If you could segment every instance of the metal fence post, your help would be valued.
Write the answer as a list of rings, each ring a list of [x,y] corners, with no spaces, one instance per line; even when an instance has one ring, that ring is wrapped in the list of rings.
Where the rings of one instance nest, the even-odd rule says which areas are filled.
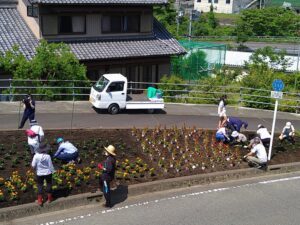
[[[240,108],[242,104],[242,87],[238,88],[240,89],[239,94],[239,99],[238,104]]]
[[[9,94],[10,92],[9,99],[10,103],[12,100],[12,80],[10,77],[9,82]]]
[[[73,83],[73,90],[72,88],[73,92],[72,94],[73,96],[73,103],[75,99],[75,92],[74,87],[75,89],[74,80]]]

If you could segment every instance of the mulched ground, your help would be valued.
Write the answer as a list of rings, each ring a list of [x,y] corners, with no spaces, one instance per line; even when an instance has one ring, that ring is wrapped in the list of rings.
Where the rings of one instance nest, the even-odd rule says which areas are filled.
[[[57,137],[63,137],[71,142],[78,147],[82,161],[83,162],[75,167],[83,171],[87,168],[91,169],[83,173],[78,185],[75,185],[76,173],[72,173],[69,168],[63,168],[65,172],[70,174],[70,187],[63,174],[62,184],[53,182],[56,187],[54,194],[58,197],[96,191],[99,185],[97,175],[99,172],[96,165],[104,160],[103,151],[103,147],[111,144],[115,146],[117,150],[118,170],[115,183],[126,185],[180,176],[243,168],[249,167],[246,162],[242,161],[242,157],[248,151],[240,147],[225,146],[214,142],[214,133],[192,128],[177,128],[171,129],[157,128],[153,130],[147,129],[139,130],[135,129],[129,130],[68,130],[45,130],[45,136],[47,141],[51,146],[50,154],[53,155],[57,148],[55,141]],[[0,178],[0,188],[4,193],[5,199],[0,203],[0,207],[4,207],[33,202],[36,198],[34,187],[29,185],[26,191],[16,190],[18,197],[14,200],[9,198],[9,192],[6,188],[4,182],[10,179],[14,171],[18,171],[23,184],[28,183],[28,173],[32,158],[27,144],[27,140],[24,131],[0,131],[0,177],[5,178],[2,184]],[[270,164],[277,164],[300,161],[300,138],[297,137],[295,146],[285,143],[282,146],[277,140],[274,144],[273,157]],[[57,170],[61,171],[62,165],[61,161],[54,160],[54,165]],[[247,133],[249,138],[253,137],[253,134]]]

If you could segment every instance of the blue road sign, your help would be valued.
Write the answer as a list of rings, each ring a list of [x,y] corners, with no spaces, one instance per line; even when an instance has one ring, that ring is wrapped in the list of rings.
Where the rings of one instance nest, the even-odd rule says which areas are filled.
[[[272,83],[273,90],[276,91],[282,91],[284,87],[284,85],[283,81],[279,79],[275,79]]]

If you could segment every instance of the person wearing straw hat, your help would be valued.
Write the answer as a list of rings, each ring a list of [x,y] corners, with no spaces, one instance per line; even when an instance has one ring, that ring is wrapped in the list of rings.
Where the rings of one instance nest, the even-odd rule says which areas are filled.
[[[293,144],[295,144],[294,135],[295,137],[295,129],[291,122],[287,122],[283,129],[281,134],[280,134],[279,138],[281,142],[284,140],[286,140]]]
[[[112,206],[111,201],[110,182],[114,179],[116,166],[116,160],[115,155],[116,157],[116,151],[114,146],[112,145],[107,146],[109,147],[104,147],[105,149],[104,154],[106,157],[106,161],[105,159],[103,166],[102,164],[98,164],[98,168],[102,170],[102,174],[100,178],[100,186],[104,195],[106,202],[103,206],[106,207],[111,208]]]
[[[52,162],[50,155],[48,154],[48,150],[50,149],[49,145],[45,144],[46,143],[41,143],[38,148],[36,153],[33,158],[32,163],[32,168],[36,170],[38,193],[37,201],[38,205],[42,206],[43,204],[43,195],[42,197],[44,180],[46,180],[47,185],[46,192],[47,190],[48,202],[49,203],[53,201],[52,190],[52,174],[55,171]]]
[[[43,141],[44,137],[44,132],[42,127],[38,124],[36,120],[31,120],[30,123],[31,128],[26,130],[26,134],[28,138],[28,144],[30,148],[32,154],[35,154],[41,142]]]

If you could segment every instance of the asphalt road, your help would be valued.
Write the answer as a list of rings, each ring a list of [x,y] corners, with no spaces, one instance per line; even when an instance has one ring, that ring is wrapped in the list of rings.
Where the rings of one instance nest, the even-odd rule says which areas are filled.
[[[165,126],[170,127],[175,125],[179,127],[185,125],[189,127],[196,127],[210,129],[216,129],[218,121],[217,111],[217,106],[211,105],[189,105],[167,104],[165,110],[155,114],[148,114],[143,111],[125,111],[117,115],[111,115],[105,112],[98,113],[86,102],[77,102],[73,108],[72,102],[54,102],[52,103],[38,102],[36,117],[39,123],[46,129],[79,129],[83,128],[88,129],[94,128],[111,129],[131,128],[134,126],[138,128],[161,126]],[[258,124],[263,124],[271,130],[273,111],[260,110],[232,107],[227,107],[227,114],[230,116],[239,117],[244,120],[248,121],[249,125],[248,130],[256,130]],[[16,129],[18,125],[18,121],[23,112],[18,112],[18,103],[2,103],[0,106],[0,129]],[[286,121],[291,121],[294,125],[296,129],[300,130],[300,115],[279,112],[277,116],[276,130],[280,132]]]
[[[244,180],[195,187],[172,191],[144,195],[132,198],[124,198],[115,204],[112,209],[107,210],[98,205],[84,207],[20,219],[13,221],[8,224],[20,224],[24,225],[31,224],[44,225],[57,224],[84,225],[82,224],[95,225],[142,225],[231,225],[295,225],[299,224],[300,218],[299,209],[299,198],[300,172],[292,174]]]

